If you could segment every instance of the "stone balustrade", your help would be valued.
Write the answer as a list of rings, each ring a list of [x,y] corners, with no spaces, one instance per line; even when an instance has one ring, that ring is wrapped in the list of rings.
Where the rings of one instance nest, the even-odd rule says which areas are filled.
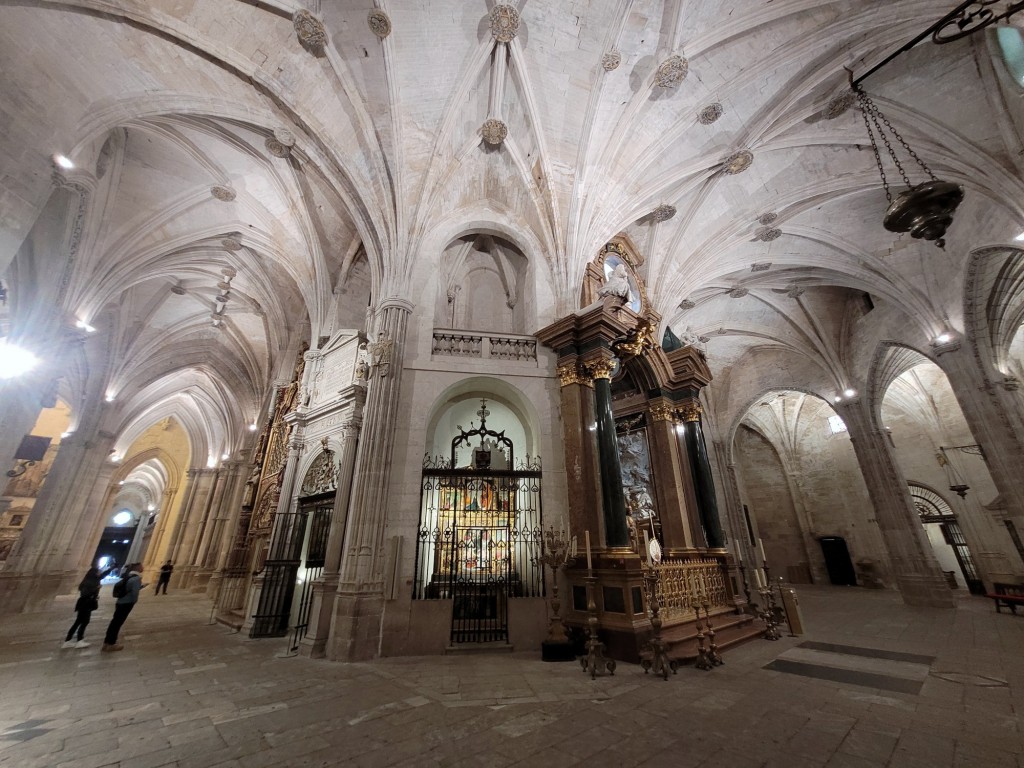
[[[537,343],[535,337],[518,335],[501,335],[485,334],[449,329],[434,329],[431,356],[472,358],[537,363]]]

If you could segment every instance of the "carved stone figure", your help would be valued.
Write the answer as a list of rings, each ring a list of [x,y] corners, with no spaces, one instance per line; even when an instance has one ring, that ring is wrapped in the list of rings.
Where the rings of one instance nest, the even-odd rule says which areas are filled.
[[[696,347],[699,342],[699,336],[692,330],[690,326],[687,326],[685,330],[680,334],[679,339],[684,346]]]
[[[326,30],[323,23],[308,11],[303,9],[296,12],[293,17],[293,25],[300,45],[308,52],[318,57],[323,55],[328,41]]]
[[[630,295],[630,289],[626,267],[622,264],[618,264],[614,269],[603,286],[598,290],[598,296],[602,298],[609,296],[618,297],[628,302]]]
[[[365,384],[369,374],[370,363],[369,362],[369,354],[366,342],[364,342],[359,345],[357,356],[357,361],[355,367],[355,378],[357,384]]]
[[[379,376],[383,378],[389,375],[391,366],[394,343],[392,339],[386,337],[384,332],[379,332],[377,341],[369,345],[368,349],[372,357],[372,361],[371,366],[377,370]]]

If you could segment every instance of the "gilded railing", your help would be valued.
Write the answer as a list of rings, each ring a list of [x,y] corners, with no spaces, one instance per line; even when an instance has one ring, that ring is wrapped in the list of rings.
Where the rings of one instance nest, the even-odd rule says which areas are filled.
[[[666,618],[683,618],[694,612],[694,605],[707,603],[712,609],[720,607],[732,607],[720,561],[713,558],[699,558],[697,559],[666,559],[656,566],[660,575],[659,596],[662,608],[662,615]]]

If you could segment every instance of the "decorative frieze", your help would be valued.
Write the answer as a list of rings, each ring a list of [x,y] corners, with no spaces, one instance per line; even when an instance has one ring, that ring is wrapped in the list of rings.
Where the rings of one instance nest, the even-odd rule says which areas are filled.
[[[491,35],[496,42],[507,43],[514,39],[518,33],[520,24],[520,16],[518,10],[510,4],[499,4],[492,9],[489,15],[489,20]]]
[[[688,73],[688,60],[678,55],[673,55],[660,64],[655,74],[655,83],[658,87],[667,88],[672,88],[677,86],[684,80]]]

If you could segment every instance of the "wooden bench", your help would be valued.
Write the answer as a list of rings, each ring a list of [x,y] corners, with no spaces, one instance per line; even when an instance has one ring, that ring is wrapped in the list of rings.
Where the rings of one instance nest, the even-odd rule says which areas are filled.
[[[1017,605],[1024,605],[1024,585],[997,583],[993,583],[993,593],[986,593],[986,597],[993,599],[995,603],[996,611],[1001,613],[1001,606],[1006,606],[1015,614]]]

